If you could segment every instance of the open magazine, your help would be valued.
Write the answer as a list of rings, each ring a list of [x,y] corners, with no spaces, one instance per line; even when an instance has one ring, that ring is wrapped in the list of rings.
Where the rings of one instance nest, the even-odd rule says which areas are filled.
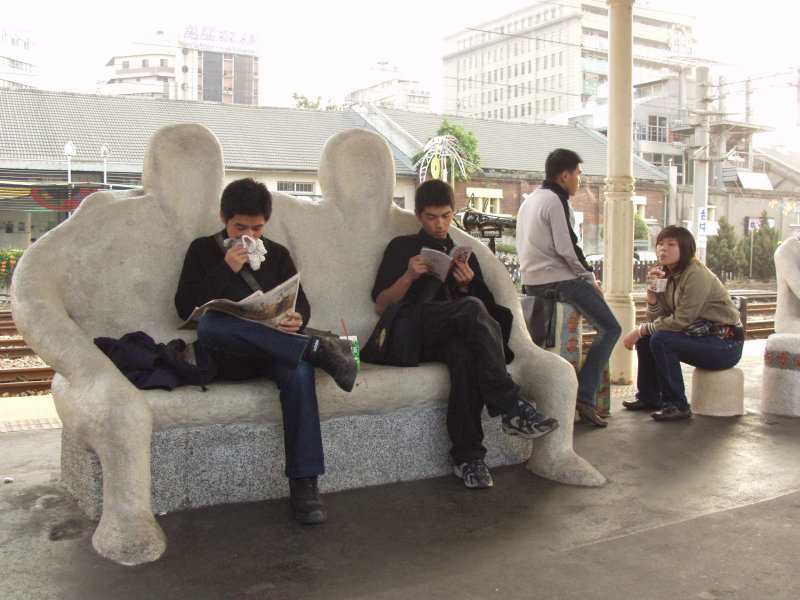
[[[432,266],[429,272],[437,277],[439,280],[444,281],[446,278],[453,260],[464,263],[467,262],[472,252],[472,248],[466,244],[461,246],[456,246],[450,251],[449,255],[443,252],[427,247],[423,247],[420,253],[420,257],[431,262]]]
[[[189,318],[177,329],[195,329],[198,321],[209,310],[214,310],[226,313],[244,320],[268,326],[276,327],[286,314],[295,310],[296,301],[299,290],[300,274],[298,273],[268,292],[257,291],[246,298],[237,302],[226,299],[215,299],[195,308]]]

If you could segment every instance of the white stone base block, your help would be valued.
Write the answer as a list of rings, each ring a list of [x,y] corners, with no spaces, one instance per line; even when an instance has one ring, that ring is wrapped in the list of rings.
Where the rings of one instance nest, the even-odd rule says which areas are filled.
[[[800,416],[800,334],[784,334],[776,333],[768,337],[765,352],[762,379],[761,410],[767,413],[788,416]]]
[[[694,369],[692,379],[691,410],[696,414],[710,416],[737,416],[745,414],[744,407],[744,375],[742,369],[736,367],[719,371],[714,371],[698,368]]]

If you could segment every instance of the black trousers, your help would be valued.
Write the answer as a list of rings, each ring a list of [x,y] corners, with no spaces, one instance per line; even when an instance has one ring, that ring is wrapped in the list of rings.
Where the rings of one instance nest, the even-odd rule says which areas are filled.
[[[427,303],[421,306],[421,361],[438,361],[447,363],[451,382],[447,416],[447,429],[452,444],[451,455],[455,464],[460,464],[471,458],[483,458],[487,452],[482,443],[481,413],[485,405],[490,416],[496,416],[509,410],[521,396],[519,388],[506,371],[501,330],[499,325],[488,313],[482,301],[474,297],[465,297],[454,300]]]

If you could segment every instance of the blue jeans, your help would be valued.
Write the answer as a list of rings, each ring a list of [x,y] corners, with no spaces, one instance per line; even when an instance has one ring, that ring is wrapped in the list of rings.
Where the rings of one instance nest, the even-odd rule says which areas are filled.
[[[589,349],[585,360],[578,375],[578,387],[577,400],[592,406],[596,405],[596,395],[600,386],[602,374],[607,365],[614,346],[621,335],[621,327],[611,311],[603,296],[593,285],[582,279],[575,279],[533,286],[524,285],[524,290],[527,295],[542,296],[549,290],[555,290],[557,301],[571,304],[595,329],[596,335]]]
[[[314,368],[301,358],[308,342],[307,337],[288,334],[272,328],[248,322],[218,311],[208,311],[200,320],[197,327],[198,339],[218,363],[220,378],[239,380],[265,376],[276,382],[280,391],[280,400],[283,418],[285,457],[285,473],[287,477],[294,478],[322,475],[324,471],[324,460],[314,374]]]
[[[643,402],[654,406],[663,405],[672,405],[681,410],[690,409],[685,393],[681,362],[707,370],[724,370],[735,366],[741,358],[743,343],[710,335],[701,337],[690,337],[681,332],[672,332],[660,331],[637,341],[636,346],[638,362],[637,385],[638,389],[637,398]]]

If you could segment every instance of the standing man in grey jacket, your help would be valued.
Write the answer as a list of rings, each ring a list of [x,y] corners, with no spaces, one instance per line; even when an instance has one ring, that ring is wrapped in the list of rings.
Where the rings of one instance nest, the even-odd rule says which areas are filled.
[[[526,198],[518,213],[516,235],[521,277],[524,291],[528,295],[547,297],[573,305],[595,328],[597,333],[578,376],[577,409],[581,416],[598,426],[604,427],[608,424],[596,411],[596,397],[602,374],[616,342],[621,334],[621,327],[611,311],[589,265],[586,261],[574,230],[574,215],[568,199],[577,193],[581,180],[581,157],[572,150],[556,149],[548,155],[545,165],[545,180],[540,188]]]

